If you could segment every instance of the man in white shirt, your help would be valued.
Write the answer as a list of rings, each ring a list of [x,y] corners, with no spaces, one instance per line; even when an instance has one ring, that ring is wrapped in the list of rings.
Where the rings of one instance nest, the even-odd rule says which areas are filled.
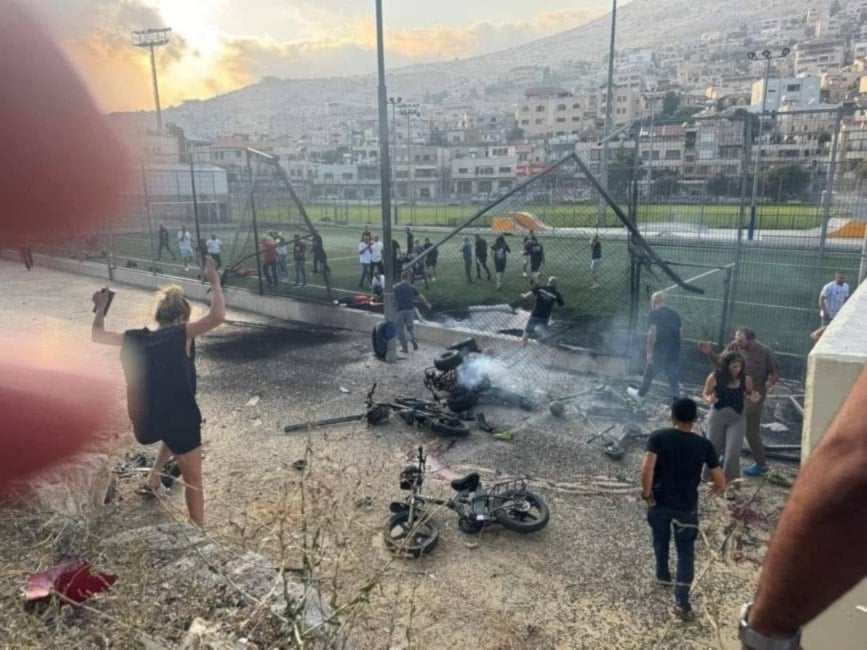
[[[835,280],[825,285],[820,294],[819,300],[820,314],[823,326],[827,326],[839,312],[843,305],[849,297],[850,289],[846,281],[847,277],[844,272],[838,271],[835,275]]]
[[[382,259],[382,255],[384,246],[380,239],[379,235],[374,235],[370,250],[371,262],[371,271],[373,275],[384,274],[384,267]]]
[[[213,259],[215,263],[215,268],[218,269],[221,267],[221,252],[222,242],[217,238],[216,234],[212,234],[210,238],[206,241],[206,245],[208,253]]]
[[[361,280],[360,278],[359,287],[370,286],[372,281],[371,264],[371,256],[372,244],[369,233],[365,232],[362,236],[362,239],[358,246],[359,257],[359,261],[362,267]]]

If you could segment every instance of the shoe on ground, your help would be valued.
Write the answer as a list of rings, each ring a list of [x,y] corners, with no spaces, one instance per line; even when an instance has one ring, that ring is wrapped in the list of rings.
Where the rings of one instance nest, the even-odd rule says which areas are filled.
[[[644,397],[639,394],[639,389],[632,387],[627,387],[627,393],[633,400],[643,401]]]
[[[676,617],[685,622],[691,622],[696,620],[698,616],[694,609],[685,609],[679,605],[675,605],[672,610],[672,612]]]
[[[419,348],[417,341],[412,341],[412,347],[414,348],[412,349],[417,351]]]
[[[660,587],[664,587],[666,588],[673,587],[674,583],[670,576],[666,577],[661,577],[657,576],[655,579],[655,584]]]
[[[408,348],[406,347],[402,347],[401,350],[402,353],[407,354],[408,352]]]
[[[742,474],[748,477],[763,477],[768,473],[769,469],[767,465],[753,464],[743,469]]]

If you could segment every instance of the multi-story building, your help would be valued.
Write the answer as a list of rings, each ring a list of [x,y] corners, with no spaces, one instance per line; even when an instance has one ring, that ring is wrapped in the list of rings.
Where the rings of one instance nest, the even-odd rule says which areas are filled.
[[[641,92],[635,89],[624,86],[615,85],[613,89],[612,124],[617,125],[626,124],[642,116],[644,102]],[[606,114],[607,100],[607,88],[604,84],[599,87],[597,92],[598,100],[598,119],[604,119]]]
[[[822,79],[818,76],[803,76],[799,77],[769,78],[767,82],[767,87],[765,103],[766,111],[774,111],[784,104],[796,106],[806,106],[818,104],[820,97]],[[752,83],[750,106],[761,109],[765,92],[765,79],[760,79]]]
[[[839,69],[845,62],[845,51],[844,42],[836,38],[818,38],[797,44],[794,49],[795,53],[794,71],[795,76],[812,75],[819,75],[826,72],[833,72]]]
[[[461,148],[454,150],[450,166],[453,197],[460,199],[469,199],[480,195],[486,198],[505,192],[512,188],[517,177],[518,153],[515,146],[496,146],[492,147]]]
[[[517,126],[524,131],[525,138],[545,138],[580,133],[585,117],[586,107],[570,92],[561,88],[543,87],[527,90],[523,99],[516,107]]]
[[[523,66],[518,66],[509,70],[508,78],[511,83],[517,86],[521,86],[533,84],[538,84],[544,82],[544,67],[536,65],[527,65]]]

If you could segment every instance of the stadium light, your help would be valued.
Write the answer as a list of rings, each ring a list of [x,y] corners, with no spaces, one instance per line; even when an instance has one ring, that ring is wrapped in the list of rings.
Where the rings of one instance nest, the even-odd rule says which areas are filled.
[[[751,61],[757,61],[761,56],[766,62],[763,83],[763,92],[761,110],[759,117],[758,133],[754,169],[754,173],[748,229],[748,240],[753,241],[756,224],[756,211],[758,180],[762,140],[762,134],[765,115],[768,85],[771,61],[775,59],[786,58],[791,50],[787,47],[783,47],[778,55],[774,55],[771,50],[765,49],[759,53],[750,51],[746,56]]]
[[[152,74],[155,103],[156,109],[157,129],[160,134],[162,131],[162,119],[154,52],[154,48],[166,45],[170,42],[169,35],[172,29],[168,28],[151,28],[151,29],[132,31],[132,44],[133,46],[149,50]]]

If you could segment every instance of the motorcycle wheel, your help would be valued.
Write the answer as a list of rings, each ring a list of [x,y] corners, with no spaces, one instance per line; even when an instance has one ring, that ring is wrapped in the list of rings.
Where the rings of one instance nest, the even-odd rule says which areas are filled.
[[[484,528],[484,524],[462,517],[458,521],[459,530],[467,534],[480,534]]]
[[[431,421],[430,426],[432,432],[443,437],[464,437],[469,435],[470,431],[469,427],[460,419],[448,417],[439,417]]]
[[[506,490],[496,497],[494,501],[496,519],[504,527],[510,530],[521,533],[530,533],[539,531],[547,525],[550,515],[548,507],[540,497],[528,491],[514,490]]]
[[[415,522],[410,522],[408,510],[392,514],[389,518],[383,534],[385,544],[389,550],[395,553],[416,557],[420,557],[433,551],[438,544],[439,532],[437,526],[430,517],[422,513],[416,513]]]
[[[434,365],[436,369],[445,372],[455,369],[462,364],[463,358],[460,352],[456,350],[451,350],[441,354],[434,359]]]

